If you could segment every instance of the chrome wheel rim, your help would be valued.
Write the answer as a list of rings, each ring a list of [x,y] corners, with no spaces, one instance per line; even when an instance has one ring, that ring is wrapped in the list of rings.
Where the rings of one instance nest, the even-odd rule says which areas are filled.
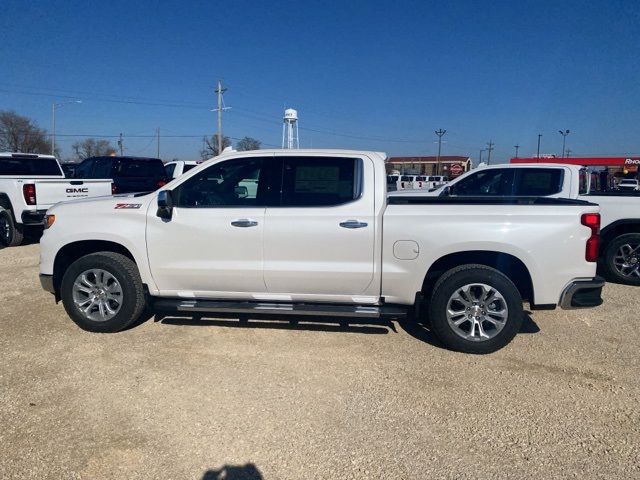
[[[10,232],[9,225],[8,221],[4,215],[0,215],[0,238],[2,238],[5,243],[9,243],[10,239]]]
[[[78,275],[73,284],[73,288],[72,292],[74,304],[82,314],[89,320],[101,322],[109,320],[115,316],[120,310],[123,302],[123,295],[122,288],[118,281],[112,274],[105,270],[101,269],[91,269],[85,271]]]
[[[495,288],[485,284],[477,283],[471,283],[458,288],[451,296],[448,301],[446,314],[449,325],[456,334],[466,340],[477,342],[487,341],[495,337],[502,331],[508,320],[508,308],[504,296]]]
[[[640,243],[627,243],[620,246],[615,254],[613,262],[615,268],[619,274],[625,277],[635,277],[640,278]]]

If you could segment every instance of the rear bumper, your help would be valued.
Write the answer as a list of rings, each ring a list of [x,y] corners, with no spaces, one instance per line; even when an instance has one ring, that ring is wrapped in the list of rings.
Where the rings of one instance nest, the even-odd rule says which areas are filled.
[[[21,218],[23,225],[43,225],[44,221],[44,217],[47,210],[27,210],[22,212]]]
[[[55,291],[53,279],[53,275],[41,274],[39,276],[41,285],[44,290],[50,293],[55,294]]]
[[[559,306],[564,309],[572,309],[593,307],[601,305],[603,301],[601,297],[601,292],[605,282],[602,277],[597,276],[589,280],[577,280],[570,283],[565,289],[561,296]]]

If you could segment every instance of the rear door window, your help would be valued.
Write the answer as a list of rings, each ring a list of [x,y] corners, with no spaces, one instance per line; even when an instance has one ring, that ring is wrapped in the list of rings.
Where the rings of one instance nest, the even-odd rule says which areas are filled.
[[[91,177],[96,178],[106,179],[111,178],[112,174],[111,171],[112,161],[109,159],[96,159]]]
[[[361,191],[362,173],[362,160],[357,158],[331,157],[282,157],[283,164],[282,181],[281,206],[286,207],[325,206],[334,206],[344,204],[359,198]]]
[[[553,195],[561,192],[563,183],[564,171],[560,168],[521,168],[516,170],[513,194],[519,196],[544,196]]]
[[[481,170],[474,174],[469,176],[455,184],[451,188],[451,195],[462,196],[506,196],[511,195],[513,179],[513,169],[490,169],[486,170]]]
[[[126,158],[128,159],[121,159],[118,163],[116,171],[116,176],[121,177],[143,177],[152,178],[157,177],[161,178],[166,176],[164,166],[160,160],[134,159]]]

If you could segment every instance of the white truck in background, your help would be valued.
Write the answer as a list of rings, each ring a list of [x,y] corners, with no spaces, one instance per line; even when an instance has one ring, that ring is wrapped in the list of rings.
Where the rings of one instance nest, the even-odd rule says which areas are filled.
[[[42,228],[45,214],[48,208],[56,203],[81,198],[112,195],[111,179],[97,180],[66,179],[57,159],[53,156],[47,155],[16,153],[0,153],[0,244],[4,246],[16,246],[22,244],[25,227]]]
[[[423,195],[460,198],[468,197],[534,196],[552,198],[564,198],[588,201],[600,205],[601,227],[601,238],[599,262],[608,279],[631,285],[640,285],[640,192],[632,191],[592,191],[591,182],[592,176],[588,174],[584,167],[574,165],[533,163],[518,163],[487,166],[470,171],[437,190]],[[406,193],[395,193],[400,196]]]
[[[449,348],[470,353],[490,353],[508,344],[522,327],[524,299],[533,308],[580,308],[600,305],[603,280],[595,276],[599,221],[598,206],[586,201],[529,197],[461,199],[418,196],[387,196],[384,153],[340,150],[263,150],[225,153],[197,167],[152,193],[120,198],[87,199],[57,204],[47,212],[47,227],[41,240],[40,277],[43,288],[62,301],[69,316],[80,328],[97,332],[115,332],[128,327],[150,312],[184,316],[230,313],[245,315],[315,315],[363,318],[414,318],[423,323]]]
[[[167,177],[175,179],[202,163],[202,161],[185,161],[175,160],[164,164]]]

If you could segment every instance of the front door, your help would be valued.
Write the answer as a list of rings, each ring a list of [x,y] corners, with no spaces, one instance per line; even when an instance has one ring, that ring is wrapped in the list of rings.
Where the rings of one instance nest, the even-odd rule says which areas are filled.
[[[271,191],[267,183],[272,157],[233,159],[217,163],[191,176],[171,191],[174,204],[172,219],[164,220],[156,216],[154,206],[149,210],[147,228],[147,244],[152,276],[162,295],[188,297],[251,298],[250,292],[264,292],[266,288],[263,279],[263,245],[265,210]]]
[[[283,299],[315,298],[321,300],[325,297],[367,295],[374,276],[374,263],[376,220],[374,209],[374,180],[373,165],[370,159],[332,156],[312,156],[298,157],[293,154],[280,156],[283,167],[280,206],[268,207],[266,212],[264,238],[265,283],[269,294],[282,294]],[[371,187],[363,191],[363,184]]]

